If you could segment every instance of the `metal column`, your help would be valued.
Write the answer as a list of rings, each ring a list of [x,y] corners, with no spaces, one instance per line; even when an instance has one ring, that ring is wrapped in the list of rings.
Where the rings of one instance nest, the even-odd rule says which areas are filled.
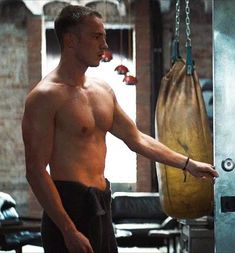
[[[213,22],[214,56],[214,127],[214,142],[215,164],[220,176],[216,181],[215,186],[215,253],[235,253],[235,169],[234,171],[235,163],[235,0],[214,0]]]

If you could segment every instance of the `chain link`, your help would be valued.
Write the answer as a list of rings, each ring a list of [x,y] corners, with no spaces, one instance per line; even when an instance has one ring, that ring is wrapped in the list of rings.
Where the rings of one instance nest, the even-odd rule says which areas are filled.
[[[175,25],[175,40],[178,41],[179,41],[179,35],[180,19],[180,0],[176,0],[176,10]]]
[[[185,20],[186,28],[186,35],[187,37],[186,46],[191,46],[191,41],[190,34],[191,36],[190,21],[190,15],[189,17],[190,13],[189,0],[185,0],[185,10],[186,16]]]

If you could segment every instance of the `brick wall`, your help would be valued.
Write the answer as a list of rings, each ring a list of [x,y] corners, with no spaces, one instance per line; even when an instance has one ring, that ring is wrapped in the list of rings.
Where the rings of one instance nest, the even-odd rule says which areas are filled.
[[[12,1],[0,6],[1,19],[0,34],[0,99],[0,191],[6,192],[12,195],[16,200],[18,205],[23,207],[29,204],[35,206],[33,198],[27,182],[25,178],[25,168],[24,149],[21,130],[21,122],[24,109],[24,105],[27,94],[32,85],[39,81],[41,77],[41,17],[34,17],[28,10],[23,3]]]
[[[151,134],[151,108],[150,104],[151,84],[151,72],[150,74],[151,56],[150,51],[151,41],[150,20],[149,15],[150,1],[142,0],[136,1],[135,10],[136,15],[135,19],[136,41],[136,70],[138,81],[136,92],[136,104],[137,108],[136,113],[136,122],[139,129],[143,132],[149,135]],[[151,191],[151,161],[148,159],[140,155],[137,155],[137,191]]]
[[[41,16],[29,15],[27,19],[27,57],[28,63],[27,67],[28,71],[28,85],[27,90],[29,91],[30,90],[41,80],[42,76],[42,26],[42,18]],[[27,194],[28,196],[28,202],[27,204],[28,210],[33,210],[36,212],[41,210],[41,208],[37,200],[30,187]]]
[[[42,18],[41,16],[29,15],[27,19],[27,35],[28,65],[28,81],[29,89],[31,89],[40,81],[42,72],[42,53],[41,55],[42,47]]]
[[[28,87],[27,53],[27,32],[25,23],[26,11],[18,5],[5,7],[1,11],[0,48],[0,102],[0,191],[11,193],[20,205],[28,202],[28,186],[25,179],[24,150],[21,134],[21,119],[23,112],[24,103]]]
[[[203,1],[191,0],[190,3],[191,30],[192,50],[193,58],[195,62],[196,70],[200,78],[212,78],[212,12],[205,12],[204,4]],[[170,66],[171,41],[174,35],[175,25],[175,5],[173,0],[172,4],[169,12],[163,14],[163,35],[164,69],[164,73],[166,73]],[[180,34],[180,50],[181,56],[185,58],[185,44],[186,40],[185,33],[185,5],[184,1],[181,1],[181,11]]]

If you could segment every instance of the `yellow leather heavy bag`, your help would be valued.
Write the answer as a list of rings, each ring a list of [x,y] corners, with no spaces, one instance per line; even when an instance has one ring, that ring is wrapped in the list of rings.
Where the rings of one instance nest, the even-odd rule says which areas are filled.
[[[160,141],[172,149],[193,159],[205,162],[212,163],[212,137],[210,129],[200,85],[196,72],[194,71],[193,75],[186,75],[186,67],[184,59],[178,59],[167,74],[162,78],[161,86],[156,109],[156,135]],[[183,219],[196,218],[206,215],[211,214],[213,207],[213,183],[211,179],[203,179],[195,178],[188,173],[184,179],[184,174],[182,170],[161,164],[157,164],[157,169],[160,198],[162,207],[166,213],[170,216]]]

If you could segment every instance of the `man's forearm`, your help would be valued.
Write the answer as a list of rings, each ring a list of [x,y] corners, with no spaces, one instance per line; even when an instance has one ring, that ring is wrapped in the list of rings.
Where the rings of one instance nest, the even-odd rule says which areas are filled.
[[[149,136],[142,133],[140,133],[141,135],[137,144],[133,146],[132,150],[154,161],[155,161],[179,168],[184,168],[184,166],[187,160],[187,157],[172,150],[164,145],[153,138]]]

